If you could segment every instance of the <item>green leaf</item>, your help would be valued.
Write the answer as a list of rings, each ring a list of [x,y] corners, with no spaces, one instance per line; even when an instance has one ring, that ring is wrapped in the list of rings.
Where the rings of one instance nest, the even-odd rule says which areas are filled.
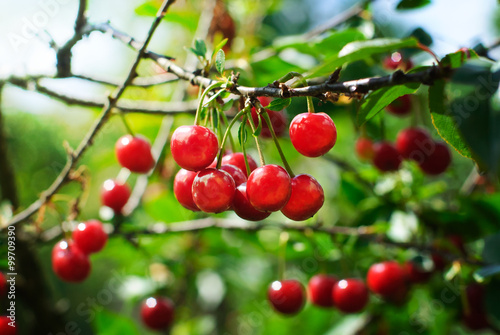
[[[417,28],[409,35],[416,38],[420,43],[424,45],[429,46],[433,43],[433,40],[430,34],[428,33],[423,29],[419,27],[420,28]]]
[[[225,68],[225,54],[223,50],[221,48],[217,53],[215,63],[217,71],[218,71],[222,76]]]
[[[500,233],[495,235],[487,236],[484,240],[484,246],[482,254],[483,261],[487,263],[500,264]]]
[[[220,50],[225,46],[228,41],[228,39],[226,38],[221,41],[221,42],[217,44],[213,51],[211,59],[212,58],[213,60],[213,58],[218,52]]]
[[[329,58],[324,61],[323,64],[313,69],[307,77],[309,78],[328,75],[335,69],[344,65],[344,64],[369,58],[375,54],[384,53],[404,48],[418,48],[418,42],[416,38],[403,39],[405,40],[397,39],[383,38],[381,39],[376,39],[364,41],[360,41],[352,42],[344,46],[337,55]]]
[[[194,54],[200,57],[205,58],[206,56],[207,49],[206,45],[204,41],[196,38],[194,48],[189,48]]]
[[[138,15],[143,16],[156,16],[157,13],[159,9],[159,3],[156,1],[149,1],[142,4],[135,9],[135,13]]]
[[[247,137],[246,126],[247,118],[246,114],[243,118],[242,122],[240,124],[238,132],[238,139],[240,146],[244,146],[247,141]]]
[[[235,101],[236,100],[231,99],[231,100],[225,102],[221,107],[222,112],[226,112],[230,110],[232,108]]]
[[[135,325],[133,321],[128,318],[119,315],[107,310],[104,310],[96,312],[96,317],[94,323],[95,333],[101,335],[138,335],[140,334]]]
[[[431,4],[431,0],[404,0],[400,1],[396,8],[396,9],[400,10],[413,9],[420,8],[428,5]]]
[[[429,107],[433,124],[440,136],[458,152],[465,157],[472,158],[472,155],[470,150],[459,131],[453,115],[449,112],[445,102],[446,101],[445,92],[445,83],[442,79],[434,83],[429,89]]]
[[[288,107],[291,103],[292,99],[290,98],[286,98],[284,99],[276,99],[272,100],[270,104],[267,106],[263,106],[267,109],[274,111],[280,111]]]
[[[357,116],[357,123],[359,127],[375,116],[392,102],[401,96],[415,93],[418,88],[420,87],[420,83],[408,83],[408,84],[389,87],[383,88],[378,90],[371,93],[366,97],[359,110]]]
[[[486,278],[494,275],[500,273],[500,267],[499,263],[494,265],[487,266],[479,269],[474,273],[474,277],[478,278],[481,282],[482,281]]]
[[[255,137],[258,137],[260,134],[262,130],[262,118],[259,114],[258,119],[258,124],[255,130],[252,135]]]
[[[205,102],[204,101],[204,106],[206,106],[211,102],[213,101],[218,97],[225,94],[227,91],[223,90],[225,89],[221,89],[218,91],[213,95]]]

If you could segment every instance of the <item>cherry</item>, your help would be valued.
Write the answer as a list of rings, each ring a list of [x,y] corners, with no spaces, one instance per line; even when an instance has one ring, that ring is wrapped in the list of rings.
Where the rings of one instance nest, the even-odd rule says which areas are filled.
[[[432,272],[430,271],[425,270],[421,265],[416,262],[412,261],[408,261],[404,264],[404,268],[405,270],[407,275],[407,279],[412,283],[417,284],[424,283],[428,282],[432,275]]]
[[[151,329],[160,331],[166,329],[172,324],[174,317],[174,305],[172,301],[168,298],[156,297],[150,297],[145,300],[142,304],[141,309],[141,318],[144,324]]]
[[[443,173],[447,169],[451,162],[451,154],[446,144],[440,142],[436,142],[433,151],[427,156],[424,159],[419,165],[419,166],[424,173],[428,175],[437,175]]]
[[[97,220],[89,220],[78,225],[72,234],[72,238],[76,247],[86,254],[94,253],[100,251],[105,245],[107,241],[108,237],[107,233],[104,230],[101,222]]]
[[[289,175],[283,167],[271,164],[256,168],[250,175],[247,182],[247,198],[254,208],[261,211],[277,211],[284,207],[289,199],[291,194],[291,180]]]
[[[17,335],[16,326],[12,327],[11,325],[8,325],[13,322],[6,316],[0,316],[0,334],[5,335]]]
[[[359,137],[361,138],[358,138],[355,145],[355,149],[358,156],[361,160],[368,160],[366,161],[372,160],[374,155],[373,143],[370,139],[363,137]]]
[[[361,280],[357,279],[344,279],[337,282],[334,286],[331,294],[333,299],[334,305],[341,311],[345,313],[356,313],[360,311],[365,307],[368,302],[369,298],[369,294],[368,290],[365,285]]]
[[[391,261],[384,262],[373,264],[370,268],[367,274],[367,284],[370,290],[375,293],[380,295],[385,298],[389,299],[389,300],[406,289],[406,277],[405,270],[397,262]]]
[[[403,59],[403,57],[400,52],[395,52],[389,56],[387,56],[384,60],[383,64],[385,68],[392,70],[400,69],[404,71],[411,69],[413,65],[412,61],[408,59],[408,60]]]
[[[198,211],[200,210],[195,203],[193,199],[192,190],[192,185],[195,178],[198,172],[189,171],[184,169],[180,169],[176,175],[174,179],[173,188],[174,194],[177,200],[181,205],[187,209],[194,211]]]
[[[246,176],[247,172],[244,158],[243,153],[239,152],[235,152],[237,153],[234,153],[223,156],[222,161],[222,165],[233,165],[241,169],[241,171],[245,173]],[[257,164],[251,156],[247,155],[247,158],[250,169],[250,173],[251,172],[257,168]]]
[[[260,221],[268,217],[272,213],[260,211],[256,209],[252,206],[248,200],[247,195],[247,189],[246,187],[247,183],[243,183],[236,187],[235,195],[232,204],[232,208],[234,211],[240,218],[251,221]]]
[[[115,148],[115,152],[119,163],[124,167],[128,169],[132,172],[141,173],[146,173],[152,169],[155,163],[154,159],[151,152],[151,147],[148,141],[139,137],[134,137],[131,135],[124,135],[116,143]]]
[[[426,130],[419,128],[408,128],[399,132],[397,136],[396,143],[396,147],[398,151],[403,157],[403,158],[413,160],[419,163],[423,162],[425,158],[433,151],[435,146],[434,142]]]
[[[273,129],[275,133],[278,137],[283,135],[287,127],[286,117],[282,112],[278,112],[266,109],[266,111],[269,116]],[[262,119],[262,128],[261,135],[266,138],[271,138],[272,136],[270,129],[266,122]],[[257,98],[264,107],[270,104],[272,100],[271,98],[262,96]],[[252,110],[252,118],[255,125],[257,126],[259,121],[259,117],[255,107]]]
[[[303,308],[305,301],[305,296],[304,289],[301,283],[295,280],[283,280],[281,281],[274,281],[270,286],[268,290],[268,299],[275,310],[283,314],[292,315],[298,313]]]
[[[209,213],[220,213],[230,208],[233,200],[236,186],[232,177],[226,171],[208,168],[199,172],[193,182],[192,189],[193,199],[198,208],[203,211]]]
[[[404,95],[399,97],[388,105],[386,108],[389,112],[395,115],[400,116],[404,116],[408,115],[411,111],[411,102],[410,95]]]
[[[281,211],[285,216],[292,220],[299,221],[305,220],[315,215],[323,205],[324,201],[324,193],[320,184],[312,176],[305,174],[294,176],[291,181],[291,189],[292,187],[291,195],[288,201]]]
[[[206,127],[194,125],[196,126],[182,126],[176,129],[173,134],[171,140],[171,152],[174,159],[178,165],[187,170],[194,171],[199,171],[207,167],[212,163],[218,152],[218,142],[216,134]]]
[[[114,210],[115,213],[120,213],[130,197],[131,191],[127,184],[124,184],[111,179],[105,181],[101,190],[101,201],[103,205],[109,207]]]
[[[380,171],[385,172],[394,171],[398,170],[401,164],[401,157],[399,153],[393,145],[388,142],[379,142],[374,144],[374,152],[373,163]]]
[[[483,329],[489,327],[489,323],[487,319],[486,314],[484,299],[485,294],[484,290],[484,286],[476,283],[468,285],[465,290],[468,308],[463,315],[463,322],[469,329],[474,330],[478,330]]]
[[[54,272],[61,280],[69,282],[80,282],[87,278],[91,269],[91,265],[88,256],[83,252],[71,241],[62,240],[54,246],[52,253],[52,267]]]
[[[334,285],[339,281],[336,277],[323,274],[319,274],[312,277],[309,282],[308,287],[309,297],[312,303],[318,306],[323,307],[334,307],[332,292]]]
[[[242,170],[237,167],[233,165],[227,164],[228,165],[223,165],[221,166],[221,170],[223,170],[230,174],[234,181],[236,186],[238,186],[247,181],[246,173],[245,175],[242,171]]]
[[[318,157],[327,153],[335,145],[337,138],[337,132],[336,127],[332,119],[326,113],[303,113],[295,116],[290,125],[289,133],[291,141],[296,150],[303,155],[309,157]]]
[[[1,272],[0,273],[0,301],[7,295],[8,289],[8,285],[6,276]]]

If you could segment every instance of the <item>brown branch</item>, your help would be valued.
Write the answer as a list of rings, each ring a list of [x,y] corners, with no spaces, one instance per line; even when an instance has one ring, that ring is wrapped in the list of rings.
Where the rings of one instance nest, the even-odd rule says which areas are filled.
[[[170,74],[163,74],[147,77],[138,77],[134,78],[134,79],[130,85],[131,86],[147,88],[154,86],[177,82],[179,78]],[[119,83],[114,82],[104,79],[88,76],[84,75],[72,74],[72,77],[92,82],[109,86],[119,86]],[[56,77],[52,79],[57,79]]]

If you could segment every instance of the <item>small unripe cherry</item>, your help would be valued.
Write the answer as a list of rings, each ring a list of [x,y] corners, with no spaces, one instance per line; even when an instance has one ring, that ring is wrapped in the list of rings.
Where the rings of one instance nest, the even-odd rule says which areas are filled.
[[[187,170],[194,171],[199,171],[207,167],[212,163],[218,152],[218,142],[217,137],[213,131],[206,127],[194,125],[195,126],[181,126],[174,131],[171,140],[171,152],[174,159],[178,165]]]
[[[101,191],[101,201],[103,205],[111,208],[116,213],[120,213],[130,197],[131,191],[127,184],[121,183],[111,179],[107,179],[103,184]]]
[[[299,221],[305,220],[315,215],[323,205],[324,201],[324,194],[323,189],[314,177],[306,174],[300,174],[291,179],[291,195],[288,201],[281,211],[285,216],[292,220]]]
[[[319,274],[314,276],[309,280],[308,287],[309,298],[311,302],[315,305],[322,307],[334,307],[332,292],[334,285],[339,281],[336,277],[324,274]]]
[[[124,135],[116,142],[115,151],[118,161],[122,166],[128,169],[132,172],[141,173],[146,173],[152,169],[155,163],[154,159],[151,152],[151,144],[146,140],[139,137],[134,137],[131,135]]]
[[[94,253],[99,251],[103,249],[107,241],[108,237],[107,233],[104,230],[102,224],[99,220],[90,220],[78,224],[75,230],[73,231],[72,236],[75,245],[83,252],[87,254]]]
[[[193,182],[192,189],[193,199],[198,208],[203,211],[209,213],[220,213],[230,208],[233,200],[236,186],[232,177],[226,171],[208,168],[199,172]]]
[[[303,307],[305,302],[305,291],[301,283],[295,280],[284,280],[280,281],[274,281],[270,286],[268,290],[268,298],[273,308],[282,314],[291,315],[298,313]]]
[[[291,194],[291,180],[289,175],[284,168],[273,164],[269,164],[255,169],[250,175],[247,182],[247,198],[254,208],[261,211],[277,211],[283,208],[289,199]]]
[[[195,203],[193,199],[192,190],[192,185],[195,178],[198,172],[190,171],[184,169],[180,169],[176,175],[174,179],[173,188],[174,194],[178,202],[184,207],[192,211],[198,211],[200,210]]]
[[[80,282],[86,279],[90,273],[91,267],[88,256],[77,247],[76,247],[72,241],[61,240],[54,247],[52,251],[52,267],[54,272],[61,280],[69,282]]]
[[[363,137],[361,137],[357,139],[355,146],[356,153],[360,160],[364,160],[369,161],[373,159],[374,153],[373,143],[370,139]]]
[[[318,157],[324,155],[335,145],[337,138],[337,132],[336,127],[332,119],[326,113],[304,113],[296,115],[289,126],[290,138],[293,145],[298,152],[307,157]]]
[[[365,307],[368,302],[369,298],[369,292],[365,285],[360,279],[350,279],[343,279],[337,282],[334,286],[332,292],[332,296],[335,307],[344,313],[356,313],[361,311]]]
[[[236,187],[235,195],[233,199],[232,208],[234,211],[240,218],[251,221],[260,221],[270,216],[271,212],[266,212],[260,211],[256,209],[252,206],[248,200],[247,196],[246,183],[243,183]]]
[[[150,297],[145,300],[142,304],[140,314],[141,312],[141,318],[144,324],[148,327],[154,330],[160,331],[165,330],[171,325],[174,319],[174,315],[175,311],[173,302],[170,299],[161,297]]]
[[[399,153],[393,145],[388,142],[380,142],[374,144],[374,152],[373,163],[380,171],[385,172],[395,171],[399,169],[402,161],[401,157]]]

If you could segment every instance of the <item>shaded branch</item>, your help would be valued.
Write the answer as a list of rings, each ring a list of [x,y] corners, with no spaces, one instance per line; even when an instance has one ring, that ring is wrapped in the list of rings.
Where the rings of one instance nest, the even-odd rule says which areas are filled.
[[[148,88],[154,86],[176,82],[180,79],[179,78],[170,74],[163,74],[154,76],[146,77],[138,77],[134,78],[134,79],[130,85],[131,86]],[[111,86],[119,86],[120,83],[114,82],[104,79],[89,76],[73,74],[72,73],[71,77],[80,79],[100,84]],[[56,77],[52,79],[57,79]]]

